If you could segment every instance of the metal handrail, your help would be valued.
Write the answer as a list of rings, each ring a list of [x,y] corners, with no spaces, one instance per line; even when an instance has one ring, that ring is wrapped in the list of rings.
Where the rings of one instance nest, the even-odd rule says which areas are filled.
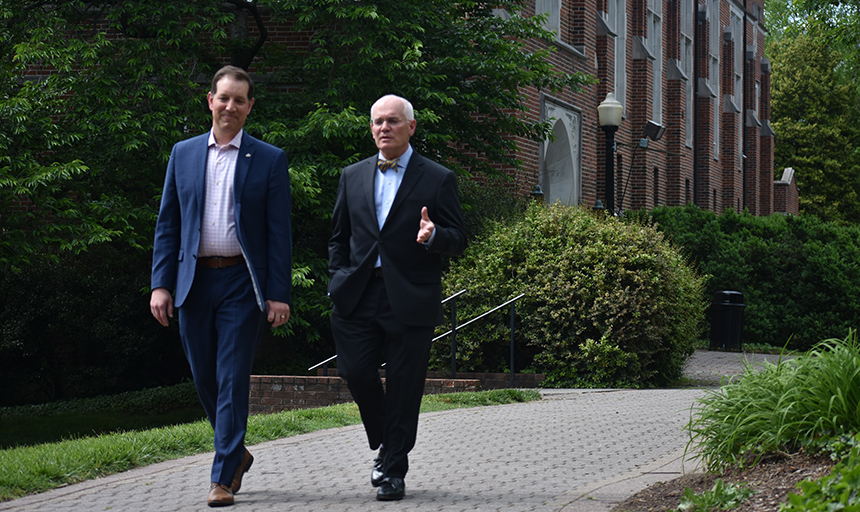
[[[455,299],[460,296],[466,293],[467,291],[468,290],[464,289],[446,298],[441,301],[441,305],[446,303],[450,300]]]
[[[443,334],[432,339],[431,343],[451,334],[452,340],[451,356],[452,360],[452,378],[456,378],[456,362],[455,358],[456,348],[456,332],[461,329],[509,305],[511,306],[510,332],[511,332],[510,347],[510,361],[511,387],[514,383],[514,360],[515,312],[514,303],[527,294],[523,293],[476,317],[459,326],[456,323],[456,301],[452,302],[452,324],[453,328]],[[441,303],[444,304],[450,300],[455,299],[468,291],[464,289],[442,300]],[[337,358],[337,354],[309,368],[308,371],[318,368]],[[323,372],[327,376],[327,366],[325,366]],[[386,366],[384,362],[382,366]]]
[[[442,300],[440,304],[444,304],[451,300],[456,298],[466,293],[468,290],[464,289]],[[311,371],[337,358],[336,354],[327,359],[316,364],[311,367],[309,367],[307,371]]]
[[[458,329],[464,328],[472,323],[481,319],[516,301],[525,296],[525,294],[521,294],[516,297],[478,316],[459,326]],[[452,329],[441,335],[436,337],[431,341],[436,341],[452,333],[454,330]]]
[[[336,353],[334,356],[332,356],[325,360],[307,369],[310,371],[319,367],[337,358],[337,357]]]

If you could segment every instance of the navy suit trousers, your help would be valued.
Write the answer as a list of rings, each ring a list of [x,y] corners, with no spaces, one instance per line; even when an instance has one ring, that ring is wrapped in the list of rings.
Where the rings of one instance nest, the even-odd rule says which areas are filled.
[[[242,460],[249,408],[250,374],[266,317],[257,304],[248,267],[243,263],[229,267],[217,269],[198,267],[188,297],[179,309],[179,327],[184,350],[192,371],[197,392],[214,432],[214,445],[215,453],[210,480],[230,486],[235,472]]]

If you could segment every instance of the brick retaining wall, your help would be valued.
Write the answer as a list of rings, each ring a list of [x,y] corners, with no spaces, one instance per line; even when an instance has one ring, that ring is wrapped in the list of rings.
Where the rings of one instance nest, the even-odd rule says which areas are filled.
[[[322,376],[322,369],[317,376],[277,376],[251,375],[250,408],[251,414],[272,413],[287,410],[319,407],[353,401],[344,381],[336,376],[336,370],[328,370],[328,376]],[[510,375],[502,373],[495,374],[477,373],[457,373],[457,379],[447,378],[445,372],[428,372],[427,380],[425,384],[425,394],[435,394],[455,392],[469,392],[510,387]],[[515,374],[514,388],[535,388],[544,380],[544,375],[532,374]]]

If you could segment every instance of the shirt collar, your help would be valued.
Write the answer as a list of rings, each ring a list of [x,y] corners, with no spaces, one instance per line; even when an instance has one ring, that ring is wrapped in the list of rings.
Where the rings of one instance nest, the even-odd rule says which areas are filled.
[[[406,170],[406,169],[413,154],[413,149],[410,143],[406,151],[400,156],[397,164],[398,169]],[[378,154],[378,160],[387,160],[380,151]]]
[[[242,137],[245,130],[241,129],[237,134],[231,141],[227,143],[225,147],[233,147],[237,149],[241,148]],[[214,136],[214,133],[211,129],[209,133],[208,143],[208,147],[217,146],[217,143]]]

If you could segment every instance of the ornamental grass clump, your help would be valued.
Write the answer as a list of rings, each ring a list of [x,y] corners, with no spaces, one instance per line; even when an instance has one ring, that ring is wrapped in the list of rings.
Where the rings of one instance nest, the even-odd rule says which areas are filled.
[[[680,252],[670,245],[656,229],[646,223],[628,223],[584,208],[533,203],[519,220],[494,225],[466,250],[465,254],[453,263],[443,282],[446,296],[466,288],[468,294],[457,299],[458,316],[463,323],[523,292],[526,296],[516,303],[515,330],[515,371],[530,370],[547,374],[546,385],[588,387],[646,387],[666,384],[681,376],[682,369],[702,328],[705,303],[702,292],[703,281]],[[508,371],[510,312],[506,310],[458,333],[457,366],[462,371]],[[441,370],[450,364],[450,341],[444,337],[433,344],[433,365]]]
[[[709,393],[697,402],[688,428],[692,436],[687,450],[697,451],[708,469],[718,470],[731,465],[743,466],[753,464],[765,454],[795,451],[802,447],[815,451],[822,448],[833,448],[834,441],[860,432],[860,345],[856,331],[850,331],[845,339],[830,339],[820,342],[810,352],[793,359],[780,359],[776,364],[767,363],[759,370],[748,364],[742,376]]]

